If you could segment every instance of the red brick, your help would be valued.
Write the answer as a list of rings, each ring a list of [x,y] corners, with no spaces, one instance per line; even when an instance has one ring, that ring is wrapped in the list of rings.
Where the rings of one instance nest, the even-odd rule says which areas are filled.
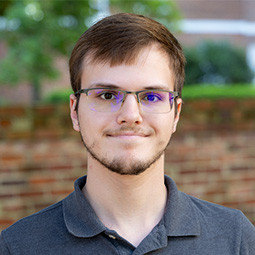
[[[233,171],[243,171],[250,170],[254,170],[254,167],[246,166],[232,166],[231,169]]]
[[[73,166],[69,165],[54,165],[47,168],[50,170],[72,170],[73,168]]]
[[[181,175],[190,174],[197,174],[198,172],[198,170],[182,170],[179,172]]]
[[[53,202],[51,203],[47,203],[35,204],[34,207],[36,211],[38,211],[50,206],[51,205],[55,203]],[[57,202],[56,200],[55,202]]]
[[[34,138],[37,139],[57,139],[61,138],[62,134],[63,131],[58,129],[52,130],[52,129],[50,130],[44,129],[42,130],[36,130],[34,133]]]
[[[43,106],[38,106],[34,108],[34,114],[37,115],[39,114],[40,115],[53,116],[51,115],[55,112],[56,106],[52,105],[47,105]]]
[[[217,108],[221,110],[223,109],[226,110],[224,109],[232,110],[236,108],[238,108],[236,107],[240,104],[239,103],[237,100],[231,99],[220,99],[218,100],[217,101]]]
[[[205,111],[205,112],[209,110],[211,110],[214,105],[214,103],[212,101],[208,100],[197,100],[196,102],[192,102],[192,107],[197,110],[200,111]]]
[[[20,131],[12,132],[12,131],[7,133],[7,134],[5,138],[5,139],[12,140],[21,140],[26,139],[26,140],[30,138],[31,138],[32,134],[30,130],[26,130],[28,131]]]
[[[226,192],[226,190],[222,188],[216,188],[212,190],[208,190],[206,193],[206,196],[214,195],[219,194],[225,194]]]
[[[12,161],[10,162],[17,161],[23,161],[24,157],[21,155],[10,154],[6,154],[1,156],[2,161],[8,162]]]
[[[22,165],[21,167],[20,165],[19,171],[22,172],[28,172],[41,171],[45,171],[43,170],[47,169],[47,167],[42,165],[40,165],[36,163],[32,163],[34,162],[31,163]]]
[[[76,179],[80,177],[81,176],[72,176],[68,177],[65,177],[61,178],[61,181],[68,181],[72,184],[70,185],[73,185],[73,183]],[[84,174],[85,176],[85,173]]]
[[[211,168],[203,170],[203,172],[212,173],[220,173],[223,171],[221,169],[215,168],[209,169]]]
[[[207,168],[209,169],[204,168],[202,169],[190,169],[182,170],[178,173],[183,174],[193,174],[206,173],[204,172],[209,173],[220,173],[221,171],[220,169],[214,168]]]
[[[242,105],[241,103],[242,108],[253,109],[255,109],[255,100],[253,99],[244,99],[246,100],[242,100]]]
[[[73,192],[73,189],[65,189],[61,190],[55,190],[51,191],[51,194],[54,195],[67,195]]]
[[[255,184],[255,176],[252,176],[248,177],[243,177],[239,178],[243,181],[248,182],[254,182]],[[255,185],[254,184],[254,186],[255,186]]]
[[[58,150],[56,147],[56,151],[51,153],[38,153],[34,154],[33,158],[35,162],[42,160],[44,161],[46,158],[49,162],[49,160],[55,160],[59,158],[60,158],[61,154],[60,156]]]
[[[15,223],[15,220],[7,218],[0,218],[0,233],[1,231],[2,230],[8,227],[14,223]]]
[[[2,199],[11,198],[15,196],[14,194],[9,193],[7,194],[0,194],[0,201]]]
[[[249,183],[250,182],[254,182],[255,184],[255,176],[246,176],[243,174],[240,176],[235,176],[237,177],[233,176],[234,177],[230,176],[228,179],[228,183],[229,182],[232,184],[247,182]]]
[[[232,208],[238,208],[240,204],[240,202],[238,201],[223,201],[225,202],[221,202],[221,205],[226,206]]]
[[[33,177],[29,179],[29,183],[34,185],[47,184],[56,182],[56,179],[55,178],[51,178],[36,176],[38,177]]]
[[[15,117],[19,116],[23,116],[26,112],[26,111],[25,107],[16,106],[13,106],[9,107],[0,107],[0,116],[7,116],[7,117],[11,116],[15,116]]]
[[[42,196],[43,194],[43,192],[38,191],[34,191],[32,192],[28,191],[26,192],[20,192],[19,195],[21,197],[29,197]]]
[[[255,205],[255,199],[251,200],[249,200],[245,201],[246,204],[251,205]]]
[[[13,206],[7,205],[9,206],[4,206],[3,209],[4,212],[10,212],[10,213],[19,211],[23,211],[27,210],[28,207],[25,205],[11,205]]]
[[[13,185],[17,186],[18,185],[22,185],[22,186],[28,183],[27,182],[26,180],[4,180],[0,182],[0,185],[6,186]]]
[[[83,163],[82,162],[81,167],[82,169],[86,169],[87,167],[87,162]]]
[[[202,185],[208,185],[208,180],[198,180],[195,178],[191,179],[188,180],[184,181],[183,182],[183,187],[186,187],[186,185],[192,185],[192,189],[194,189],[194,186],[198,186],[198,187]],[[197,175],[196,176],[197,178]]]
[[[0,127],[3,128],[9,128],[11,125],[11,121],[9,120],[0,120]]]

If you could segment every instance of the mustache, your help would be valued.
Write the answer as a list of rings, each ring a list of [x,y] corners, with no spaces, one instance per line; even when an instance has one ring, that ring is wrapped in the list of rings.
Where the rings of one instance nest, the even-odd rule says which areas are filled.
[[[122,126],[121,128],[115,130],[113,129],[108,129],[104,131],[104,134],[107,135],[117,135],[121,133],[130,132],[136,134],[141,134],[145,136],[149,136],[149,135],[153,134],[153,130],[149,129],[151,130],[146,130],[141,128],[135,127],[126,126]]]

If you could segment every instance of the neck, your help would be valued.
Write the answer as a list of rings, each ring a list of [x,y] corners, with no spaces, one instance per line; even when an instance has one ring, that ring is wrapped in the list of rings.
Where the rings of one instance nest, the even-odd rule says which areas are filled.
[[[164,156],[162,156],[154,165],[141,174],[137,176],[120,175],[112,172],[105,168],[104,168],[92,159],[88,159],[88,166],[87,181],[83,191],[99,218],[105,226],[116,231],[123,236],[127,236],[131,225],[133,230],[140,231],[144,231],[144,238],[161,219],[163,215],[167,199],[167,191],[164,182]],[[143,238],[137,242],[139,243]]]

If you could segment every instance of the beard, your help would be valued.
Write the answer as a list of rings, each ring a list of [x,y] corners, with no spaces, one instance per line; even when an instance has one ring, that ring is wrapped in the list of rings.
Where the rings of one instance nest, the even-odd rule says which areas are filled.
[[[90,146],[86,143],[81,132],[80,133],[81,139],[85,147],[90,155],[97,161],[102,165],[106,167],[109,170],[115,173],[122,175],[139,175],[142,173],[159,160],[159,159],[163,154],[168,146],[170,142],[170,137],[167,145],[153,156],[151,159],[146,161],[138,160],[135,158],[129,159],[129,163],[125,158],[122,157],[114,158],[111,160],[105,157],[103,157],[98,154],[94,151],[95,143]]]

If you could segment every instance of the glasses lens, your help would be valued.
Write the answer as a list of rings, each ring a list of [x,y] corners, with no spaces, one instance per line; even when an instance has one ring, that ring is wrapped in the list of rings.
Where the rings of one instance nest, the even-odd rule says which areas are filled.
[[[101,112],[114,112],[119,110],[121,106],[122,101],[124,97],[124,93],[118,90],[110,89],[93,89],[88,92],[88,101],[90,109],[94,111]]]
[[[173,94],[168,92],[160,91],[152,90],[154,91],[149,91],[141,92],[139,95],[139,99],[141,103],[142,109],[147,112],[156,113],[166,113],[170,111],[172,107],[174,96]]]

